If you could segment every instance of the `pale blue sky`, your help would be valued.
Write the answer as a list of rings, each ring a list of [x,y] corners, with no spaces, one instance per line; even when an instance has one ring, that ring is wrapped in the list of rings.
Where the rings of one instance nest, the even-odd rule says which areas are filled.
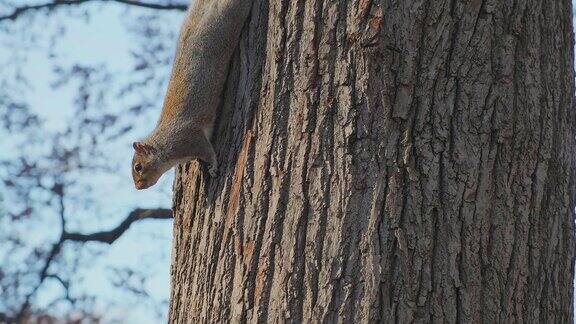
[[[92,243],[83,248],[102,252],[83,274],[83,285],[78,288],[91,292],[101,300],[101,311],[109,316],[124,318],[123,323],[152,323],[163,322],[149,304],[140,304],[128,294],[112,286],[110,279],[114,276],[108,267],[130,267],[144,270],[150,276],[146,287],[149,294],[157,301],[169,298],[169,276],[172,221],[143,221],[135,225],[110,247]],[[111,163],[119,165],[119,174],[80,175],[81,182],[73,187],[78,195],[87,195],[95,204],[88,208],[70,201],[67,207],[68,229],[72,231],[91,232],[110,229],[118,224],[135,207],[145,208],[170,207],[173,170],[163,177],[153,189],[137,192],[132,183],[130,172],[132,152],[131,141],[144,135],[153,128],[160,107],[158,102],[158,109],[138,119],[139,127],[119,141],[105,144],[103,148],[104,153]],[[130,77],[133,62],[129,52],[136,50],[134,37],[127,32],[126,22],[136,20],[124,18],[144,14],[149,9],[133,8],[127,13],[126,6],[110,3],[103,6],[98,4],[87,4],[82,7],[90,10],[91,15],[89,20],[69,18],[65,13],[58,13],[49,19],[58,20],[61,16],[67,31],[59,36],[55,50],[57,60],[63,64],[74,62],[90,65],[104,63],[108,66],[118,82]],[[26,91],[27,99],[31,106],[44,120],[48,130],[61,130],[73,116],[74,87],[70,86],[54,91],[50,86],[56,78],[43,45],[38,50],[32,49],[26,54],[27,60],[23,74],[29,78],[31,87]],[[56,215],[47,214],[41,215],[43,227],[35,230],[34,241],[48,242],[58,235]],[[163,21],[176,32],[184,14],[180,12],[165,12]],[[120,111],[130,103],[131,98],[116,98],[112,95],[105,110]],[[39,292],[39,301],[49,301],[51,296],[59,292],[59,285],[48,284]],[[49,35],[57,26],[47,19],[45,24],[30,28],[43,28]],[[0,53],[0,63],[5,62],[19,53],[4,51]],[[11,145],[21,145],[16,141],[4,141],[1,146],[11,152]],[[82,190],[88,184],[94,189],[89,193]],[[110,308],[107,302],[113,302],[118,306]]]

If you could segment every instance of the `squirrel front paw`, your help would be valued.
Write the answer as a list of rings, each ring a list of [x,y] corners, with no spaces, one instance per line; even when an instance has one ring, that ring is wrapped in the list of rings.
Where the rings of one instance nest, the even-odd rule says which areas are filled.
[[[210,166],[208,171],[211,177],[216,177],[217,175],[217,169],[218,171],[217,165],[210,165]]]

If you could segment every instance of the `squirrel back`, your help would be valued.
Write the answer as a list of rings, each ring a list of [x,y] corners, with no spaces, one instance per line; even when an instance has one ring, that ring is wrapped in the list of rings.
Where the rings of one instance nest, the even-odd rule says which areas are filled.
[[[215,115],[225,83],[231,57],[237,45],[242,27],[251,7],[251,1],[243,0],[197,0],[188,10],[186,18],[181,28],[171,76],[158,126],[171,121],[183,114],[189,120],[190,115],[197,115],[202,118],[213,119]]]
[[[196,0],[189,8],[181,28],[169,83],[160,118],[153,132],[143,140],[133,144],[135,152],[132,164],[132,173],[137,190],[153,186],[162,174],[175,165],[198,158],[210,164],[210,174],[215,177],[217,168],[216,156],[210,141],[213,125],[217,115],[227,76],[231,58],[240,38],[240,33],[252,5],[252,0]]]

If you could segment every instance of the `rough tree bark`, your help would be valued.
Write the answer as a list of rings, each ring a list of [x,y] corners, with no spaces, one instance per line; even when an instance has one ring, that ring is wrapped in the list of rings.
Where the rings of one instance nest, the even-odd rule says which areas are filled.
[[[206,178],[196,162],[179,168],[174,187],[174,237],[170,321],[176,323],[199,322],[488,322],[524,322],[571,323],[574,264],[575,132],[572,16],[571,0],[425,0],[307,0],[256,0],[232,66],[216,138],[221,173],[217,179]]]

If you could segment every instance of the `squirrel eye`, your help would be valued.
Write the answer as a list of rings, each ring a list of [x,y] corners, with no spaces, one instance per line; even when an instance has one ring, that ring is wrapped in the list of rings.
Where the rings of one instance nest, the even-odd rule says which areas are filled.
[[[139,163],[134,166],[134,170],[137,172],[140,172],[142,169],[142,165]]]

